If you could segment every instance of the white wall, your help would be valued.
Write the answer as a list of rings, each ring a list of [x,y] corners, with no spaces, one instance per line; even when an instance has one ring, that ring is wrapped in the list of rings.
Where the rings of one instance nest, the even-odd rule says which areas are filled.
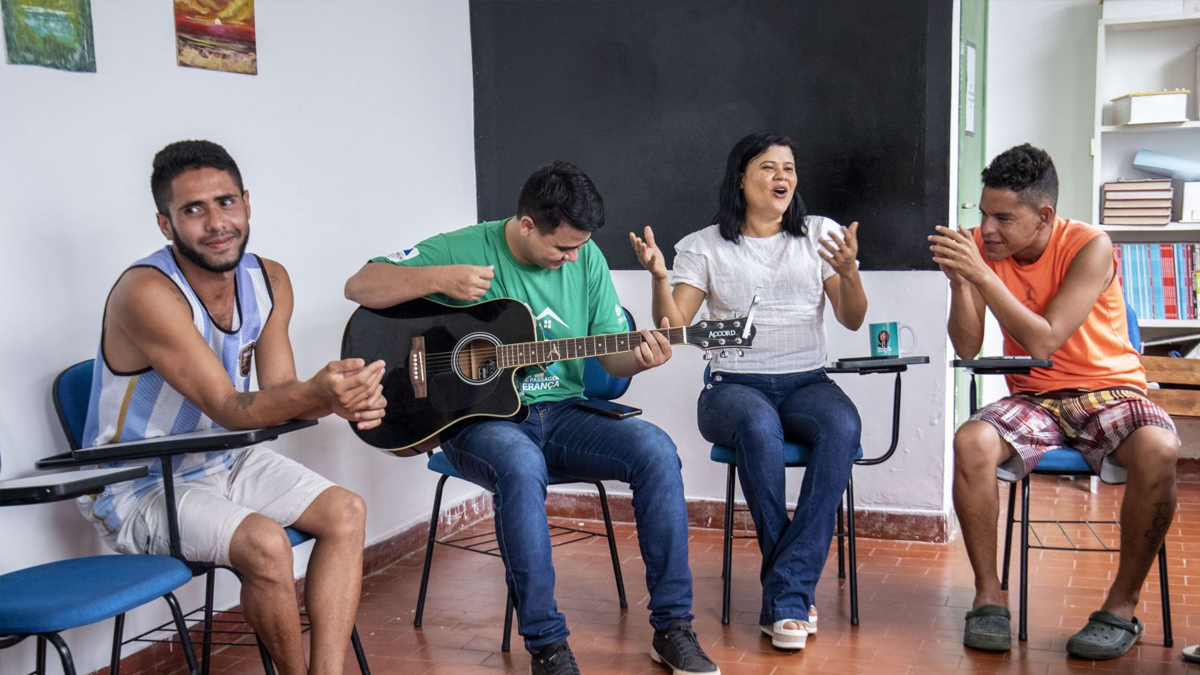
[[[0,332],[0,449],[3,453],[2,479],[31,473],[35,460],[67,449],[52,408],[48,387],[59,369],[95,354],[103,300],[124,266],[165,244],[156,227],[148,183],[152,155],[169,141],[206,137],[224,144],[240,164],[253,206],[251,249],[286,264],[296,290],[296,307],[291,329],[300,375],[305,378],[338,353],[342,327],[353,306],[342,298],[342,283],[369,255],[388,252],[436,232],[475,222],[472,82],[468,8],[466,0],[257,0],[257,30],[260,74],[254,77],[181,68],[175,66],[172,5],[158,0],[93,0],[97,74],[81,74],[0,63],[0,227],[8,254],[0,270],[0,300],[6,328]],[[329,420],[274,446],[363,495],[369,506],[368,541],[378,541],[427,516],[434,484],[420,460],[383,457],[356,440],[343,422]],[[70,502],[0,509],[0,573],[52,560],[108,552]],[[80,673],[106,666],[111,622],[67,633]],[[33,666],[32,645],[24,644],[0,656],[1,674],[28,673]],[[135,634],[167,616],[162,602],[130,613],[126,634]],[[222,604],[236,604],[236,583],[220,583]],[[184,604],[198,604],[203,586],[193,581]],[[469,492],[462,483],[446,499],[453,503]],[[296,568],[302,571],[308,549],[299,550]]]

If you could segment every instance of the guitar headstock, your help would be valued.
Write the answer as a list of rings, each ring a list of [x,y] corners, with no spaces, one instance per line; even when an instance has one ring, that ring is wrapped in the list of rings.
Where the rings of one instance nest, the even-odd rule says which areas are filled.
[[[731,318],[706,318],[690,326],[685,329],[685,339],[686,343],[704,350],[739,349],[751,348],[757,328],[748,322],[748,316]]]
[[[684,330],[685,342],[704,350],[705,360],[710,360],[713,350],[721,350],[722,357],[728,356],[728,349],[735,349],[737,355],[741,356],[743,349],[751,348],[756,332],[754,316],[761,297],[756,294],[753,298],[746,316],[729,318],[706,318]]]

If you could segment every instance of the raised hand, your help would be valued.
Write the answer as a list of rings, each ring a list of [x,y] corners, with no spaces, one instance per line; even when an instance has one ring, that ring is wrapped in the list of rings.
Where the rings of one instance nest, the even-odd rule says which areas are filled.
[[[857,271],[857,265],[856,261],[858,248],[857,239],[858,221],[851,223],[849,227],[842,226],[839,231],[830,232],[830,239],[820,239],[819,243],[822,249],[818,250],[818,255],[826,262],[840,275],[845,275]]]
[[[454,299],[464,301],[473,301],[478,299],[486,293],[490,287],[494,274],[492,266],[459,265],[447,265],[442,268],[442,292]]]
[[[638,257],[639,263],[650,272],[655,279],[667,279],[667,271],[664,256],[656,244],[653,232],[650,226],[644,226],[644,240],[633,233],[629,234],[631,244]]]

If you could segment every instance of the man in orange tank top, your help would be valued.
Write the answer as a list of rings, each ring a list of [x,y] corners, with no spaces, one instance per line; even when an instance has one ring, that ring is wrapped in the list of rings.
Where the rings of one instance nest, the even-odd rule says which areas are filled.
[[[1080,451],[1094,471],[1107,483],[1127,479],[1121,511],[1120,565],[1103,605],[1067,643],[1067,652],[1082,658],[1109,659],[1121,656],[1142,636],[1143,625],[1134,615],[1141,586],[1170,525],[1176,506],[1175,467],[1179,444],[1172,421],[1162,409],[1145,398],[1146,376],[1136,349],[1130,344],[1113,246],[1107,234],[1087,224],[1056,216],[1058,181],[1052,160],[1045,152],[1026,144],[1001,153],[983,173],[982,223],[973,233],[939,226],[930,238],[934,259],[951,283],[950,338],[959,357],[973,358],[983,342],[985,310],[990,310],[1002,328],[1005,354],[1053,360],[1053,367],[1007,378],[1012,395],[979,410],[955,435],[954,503],[975,577],[976,595],[967,619],[963,644],[976,649],[1002,651],[1011,648],[1010,618],[997,574],[997,522],[1000,510],[995,478],[1014,482],[1032,470],[1048,449],[1069,446]]]

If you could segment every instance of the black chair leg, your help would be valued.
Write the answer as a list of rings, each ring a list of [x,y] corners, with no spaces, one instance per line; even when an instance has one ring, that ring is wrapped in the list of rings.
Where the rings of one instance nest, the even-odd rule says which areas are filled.
[[[275,675],[275,671],[271,657],[265,645],[257,634],[255,634],[257,645],[264,668],[265,675]]]
[[[54,645],[55,649],[58,651],[64,675],[76,675],[76,672],[71,653],[64,640],[56,633],[50,633],[45,635],[45,639]],[[39,642],[42,646],[43,651],[42,664],[44,673],[44,643]]]
[[[205,583],[205,599],[203,625],[203,639],[201,663],[201,675],[207,675],[210,671],[213,635],[213,610],[215,590],[215,579],[216,567],[207,571]]]
[[[505,620],[503,629],[502,652],[506,653],[510,651],[514,606],[512,593],[508,592],[506,599]]]
[[[837,547],[838,559],[838,579],[845,579],[844,540],[845,531],[844,518],[844,506],[841,500],[839,500],[836,517],[836,530],[838,549]]]
[[[1022,480],[1021,531],[1020,581],[1019,600],[1019,619],[1018,640],[1024,642],[1027,638],[1027,616],[1028,584],[1029,580],[1028,571],[1029,539],[1029,515],[1030,479],[1027,475]]]
[[[35,675],[46,675],[46,637],[42,635],[37,635],[36,640]]]
[[[171,592],[162,596],[169,606],[180,640],[181,648],[188,666],[189,673],[196,675],[198,671],[198,666],[185,618],[176,597]],[[111,672],[116,673],[115,667]]]
[[[721,619],[722,625],[730,625],[731,567],[733,530],[733,517],[734,495],[736,476],[736,465],[729,464],[727,474],[727,483],[724,532],[722,573],[723,581],[723,601]]]
[[[121,646],[123,638],[123,632],[125,617],[125,613],[121,613],[114,618],[114,628],[112,650],[110,660],[110,675],[119,675]]]
[[[370,670],[363,647],[360,640],[356,624],[352,630],[351,641],[360,670],[363,675],[370,675]]]
[[[1160,590],[1162,609],[1164,632],[1164,645],[1167,647],[1173,647],[1173,633],[1170,612],[1170,604],[1167,559],[1166,554],[1165,541],[1160,548],[1158,555],[1158,561],[1160,581]]]
[[[1008,591],[1009,583],[1009,572],[1010,568],[1012,536],[1015,520],[1015,512],[1017,485],[1015,482],[1010,484],[1007,514],[1007,524],[1002,565],[1001,590]]]
[[[595,482],[594,484],[598,491],[613,567],[615,582],[617,587],[620,608],[624,610],[628,607],[623,579],[611,518],[606,491],[601,482]]]
[[[418,600],[413,624],[416,628],[422,626],[423,614],[434,548],[435,547],[443,488],[449,476],[442,475],[437,485],[429,528],[426,553],[419,590]]]
[[[846,489],[847,513],[847,529],[849,568],[849,578],[851,602],[851,625],[859,626],[857,576],[855,526],[853,479],[852,473]]]

